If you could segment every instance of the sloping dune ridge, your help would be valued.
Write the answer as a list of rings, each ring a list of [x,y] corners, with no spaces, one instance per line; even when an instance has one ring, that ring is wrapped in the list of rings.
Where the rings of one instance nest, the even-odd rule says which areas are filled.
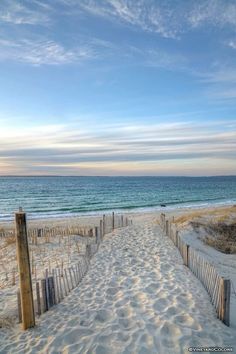
[[[88,272],[78,287],[61,303],[42,316],[35,329],[23,332],[18,329],[9,330],[2,330],[0,345],[0,353],[97,353],[101,354],[140,353],[158,353],[169,354],[188,353],[188,348],[196,346],[236,346],[235,333],[218,320],[208,294],[201,284],[183,263],[181,257],[169,238],[164,237],[154,217],[146,220],[140,220],[133,225],[123,229],[119,229],[107,235],[101,244],[98,252],[94,255]]]

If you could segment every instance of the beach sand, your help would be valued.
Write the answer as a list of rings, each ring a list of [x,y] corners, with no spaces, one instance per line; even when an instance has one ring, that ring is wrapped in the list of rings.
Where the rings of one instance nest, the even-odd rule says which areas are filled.
[[[178,251],[168,237],[164,236],[158,224],[159,213],[133,214],[134,225],[107,234],[93,258],[88,272],[78,287],[62,302],[40,317],[37,321],[37,325],[34,329],[22,332],[18,325],[11,328],[0,328],[0,353],[97,353],[101,354],[112,353],[158,353],[169,354],[188,353],[188,348],[195,346],[232,346],[236,349],[235,328],[228,328],[218,320],[208,294],[201,283],[183,263]],[[170,215],[177,215],[173,210]]]
[[[165,213],[169,217],[180,217],[186,215],[188,219],[195,214],[203,214],[207,215],[221,213],[223,212],[228,213],[233,208],[236,212],[236,207],[230,206],[214,205],[216,206],[200,207],[186,207],[172,208],[164,207],[160,210],[144,211],[146,210],[138,211],[140,210],[129,212],[125,211],[122,213],[122,211],[116,212],[117,216],[123,214],[123,215],[131,218],[135,220],[151,220],[156,217],[159,217],[161,213]],[[69,216],[51,217],[37,219],[39,218],[28,218],[28,226],[31,227],[41,228],[42,227],[50,227],[54,225],[59,226],[71,226],[80,224],[81,225],[91,225],[89,226],[99,225],[99,220],[101,220],[103,214],[111,215],[112,211],[104,211],[104,213],[98,214],[87,214],[83,215]],[[6,229],[10,229],[14,228],[14,221],[0,221],[0,231],[2,228]]]

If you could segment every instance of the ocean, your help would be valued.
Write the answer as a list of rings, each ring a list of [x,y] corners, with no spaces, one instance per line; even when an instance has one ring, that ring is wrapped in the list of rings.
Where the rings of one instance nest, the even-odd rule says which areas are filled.
[[[183,207],[201,207],[210,205],[229,204],[236,204],[236,176],[218,177],[48,177],[0,177],[0,221],[9,220],[13,218],[14,212],[21,206],[26,211],[29,218],[42,218],[68,216],[90,214],[95,214],[112,210],[125,212],[138,211],[165,210],[160,204],[165,204],[167,209]]]

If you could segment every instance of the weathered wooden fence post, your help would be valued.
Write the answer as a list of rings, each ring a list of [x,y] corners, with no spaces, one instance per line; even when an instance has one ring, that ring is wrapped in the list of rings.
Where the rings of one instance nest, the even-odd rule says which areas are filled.
[[[189,246],[188,244],[184,244],[184,255],[183,259],[184,261],[184,265],[187,266],[189,265]]]
[[[39,282],[37,282],[36,285],[36,290],[37,306],[37,313],[39,317],[41,314],[41,306],[40,295],[40,291]]]
[[[41,279],[41,283],[42,295],[42,304],[43,310],[41,311],[45,312],[48,311],[47,299],[46,292],[46,279]]]
[[[103,237],[103,222],[104,221],[100,220],[100,238],[102,241]]]
[[[99,238],[98,227],[95,227],[95,233],[96,243],[99,244],[100,242]]]
[[[162,228],[165,233],[165,215],[163,212],[162,217]]]
[[[166,220],[165,223],[165,232],[168,237],[169,234],[169,220]]]
[[[228,326],[230,325],[230,294],[231,284],[230,279],[227,279],[221,278],[220,297],[221,295],[219,310],[219,317],[223,322],[225,324]]]
[[[22,327],[24,331],[29,328],[35,326],[35,320],[33,296],[31,275],[29,254],[27,234],[26,215],[23,211],[20,211],[15,214],[16,242],[17,250],[17,258],[19,271],[20,287],[21,308],[22,318]]]
[[[105,213],[103,216],[103,237],[104,237],[106,230],[106,224]]]
[[[17,295],[17,301],[18,311],[19,323],[22,323],[22,317],[21,304],[20,291],[18,288]]]
[[[115,216],[113,211],[112,213],[112,230],[114,230],[115,226]]]

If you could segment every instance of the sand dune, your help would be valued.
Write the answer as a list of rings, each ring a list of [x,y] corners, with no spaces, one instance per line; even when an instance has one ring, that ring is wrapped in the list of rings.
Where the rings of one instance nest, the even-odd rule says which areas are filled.
[[[78,287],[61,303],[41,317],[36,328],[26,332],[22,332],[17,328],[11,330],[5,329],[1,331],[0,353],[97,353],[101,354],[112,353],[158,353],[169,354],[188,353],[188,347],[197,346],[236,346],[235,333],[218,320],[207,293],[201,284],[183,264],[180,256],[170,240],[161,234],[161,230],[154,220],[147,219],[127,228],[118,230],[106,236],[98,252],[91,261],[90,269]]]

